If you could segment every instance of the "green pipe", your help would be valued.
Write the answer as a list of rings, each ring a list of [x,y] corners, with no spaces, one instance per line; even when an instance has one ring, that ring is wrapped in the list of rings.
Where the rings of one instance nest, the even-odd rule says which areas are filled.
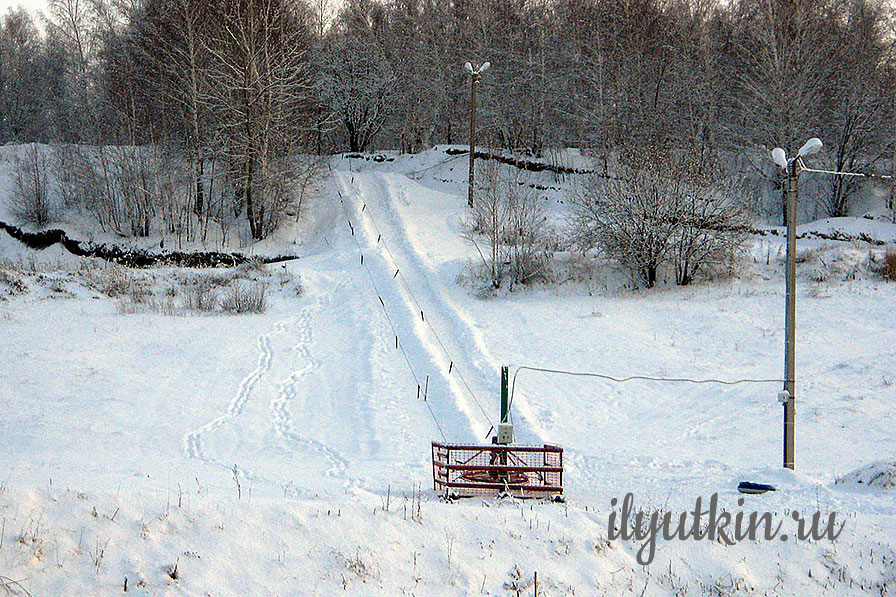
[[[508,366],[502,366],[501,371],[501,416],[500,423],[508,423],[509,411],[508,380]]]

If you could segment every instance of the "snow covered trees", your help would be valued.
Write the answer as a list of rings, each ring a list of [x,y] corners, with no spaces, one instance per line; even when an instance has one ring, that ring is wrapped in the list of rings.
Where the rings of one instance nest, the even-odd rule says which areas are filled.
[[[778,177],[763,159],[769,147],[797,147],[805,138],[817,135],[825,137],[826,150],[821,156],[833,169],[867,170],[875,166],[888,152],[893,133],[892,95],[893,91],[893,44],[885,32],[886,24],[894,15],[878,0],[852,0],[848,2],[832,2],[824,0],[740,0],[732,4],[726,19],[731,32],[727,37],[727,52],[736,60],[731,63],[729,95],[725,102],[728,115],[721,124],[727,125],[732,134],[731,150],[756,154],[756,170],[763,170],[766,177]],[[849,196],[859,188],[856,179],[832,177],[824,181],[825,188],[817,195],[818,206],[830,216],[847,215]],[[772,193],[781,197],[779,184]],[[779,212],[784,218],[782,201]]]
[[[254,239],[264,238],[278,223],[288,199],[286,185],[293,151],[310,131],[309,116],[313,103],[310,61],[310,14],[304,5],[292,0],[242,0],[235,2],[223,1],[212,10],[215,18],[209,35],[204,38],[205,49],[211,56],[205,98],[217,123],[215,135],[223,144],[226,159],[231,166],[237,196],[245,205],[251,234]]]
[[[45,142],[55,139],[66,128],[59,126],[62,120],[61,103],[65,83],[63,72],[65,63],[53,38],[43,38],[31,17],[25,10],[9,10],[5,15],[0,15],[0,143],[38,141]]]
[[[838,19],[843,25],[834,33],[837,44],[836,52],[832,57],[835,61],[823,102],[822,129],[826,137],[825,144],[831,149],[825,156],[831,168],[840,171],[868,171],[885,158],[894,134],[893,82],[886,69],[891,68],[892,50],[885,41],[887,22],[884,5],[868,0],[854,0],[838,4]],[[850,198],[858,189],[857,179],[850,177],[827,177],[825,181],[828,193],[822,201],[826,213],[834,218],[848,215]]]
[[[201,217],[207,209],[204,176],[206,162],[211,156],[211,137],[210,106],[206,100],[210,54],[204,50],[204,39],[212,16],[206,3],[193,0],[146,0],[140,17],[134,20],[133,29],[138,58],[149,76],[142,78],[141,82],[148,90],[147,99],[152,102],[155,114],[164,114],[169,139],[185,153],[193,180],[191,191],[194,214]]]
[[[254,239],[269,233],[291,199],[284,191],[293,172],[290,154],[385,148],[415,151],[440,143],[466,143],[469,108],[464,62],[474,57],[492,62],[494,71],[477,86],[479,137],[518,153],[551,155],[556,148],[575,147],[598,159],[598,169],[606,175],[620,148],[661,142],[694,153],[701,161],[716,160],[764,194],[767,214],[779,213],[780,181],[766,154],[771,146],[789,147],[812,134],[824,137],[826,150],[819,158],[833,168],[891,171],[896,129],[893,7],[880,0],[626,0],[485,0],[476,3],[447,0],[352,0],[337,7],[329,0],[50,0],[44,29],[36,28],[25,11],[7,12],[0,31],[0,142],[56,141],[97,144],[159,145],[186,164],[192,187],[187,198],[203,232],[237,212]],[[866,182],[832,176],[813,189],[815,213],[847,214],[852,197]]]
[[[298,0],[253,0],[201,2],[197,0],[144,0],[131,15],[123,28],[108,35],[104,47],[103,91],[119,142],[132,146],[146,143],[165,146],[164,156],[174,153],[187,163],[190,181],[188,196],[182,198],[199,220],[204,238],[210,218],[224,226],[230,212],[244,213],[251,239],[262,239],[276,227],[293,197],[288,185],[294,173],[295,151],[306,147],[314,129],[312,115],[315,105],[311,62],[312,16],[308,7]],[[171,214],[184,210],[159,205]]]
[[[397,76],[374,36],[366,32],[349,29],[344,31],[334,31],[323,40],[317,54],[318,82],[321,100],[331,111],[344,128],[349,141],[349,150],[353,152],[365,151],[378,133],[383,129],[393,107],[397,85]]]
[[[700,269],[725,263],[738,248],[748,228],[750,214],[738,197],[736,186],[722,178],[713,178],[697,168],[691,158],[671,157],[657,159],[636,159],[619,166],[611,178],[594,178],[582,185],[574,200],[573,228],[577,242],[585,249],[598,248],[630,270],[637,281],[649,288],[655,286],[662,266],[669,265],[674,269],[676,284],[688,285]]]
[[[850,154],[858,146],[860,168],[879,154],[880,142],[867,131],[887,131],[893,118],[883,100],[893,86],[891,22],[894,10],[880,0],[738,0],[612,1],[604,0],[491,0],[475,3],[440,0],[354,0],[344,4],[332,22],[330,0],[251,1],[202,3],[195,0],[51,0],[45,38],[64,67],[65,104],[82,110],[65,114],[74,120],[52,132],[62,141],[115,137],[115,131],[96,131],[106,116],[105,79],[116,69],[97,67],[133,43],[138,47],[139,85],[149,85],[158,97],[157,108],[182,110],[186,139],[206,135],[200,115],[208,103],[200,100],[215,51],[220,59],[242,41],[229,36],[235,13],[257,12],[251,24],[265,30],[278,12],[292,11],[287,34],[304,36],[318,48],[311,78],[318,86],[316,121],[339,122],[340,134],[328,136],[321,126],[321,151],[345,145],[352,150],[373,145],[408,148],[465,141],[466,106],[462,64],[473,55],[492,62],[495,73],[481,87],[482,130],[504,148],[537,153],[548,148],[575,146],[607,156],[621,145],[664,139],[712,151],[746,151],[760,145],[783,146],[830,128]],[[0,49],[7,57],[17,52],[9,40]],[[10,13],[8,30],[23,18]],[[57,76],[60,69],[55,67],[41,76]],[[832,204],[845,192],[834,188]]]

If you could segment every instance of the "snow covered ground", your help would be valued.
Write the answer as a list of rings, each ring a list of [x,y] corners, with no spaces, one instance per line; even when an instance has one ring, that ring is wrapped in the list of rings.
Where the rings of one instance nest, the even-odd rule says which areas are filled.
[[[280,231],[270,247],[288,247],[302,257],[281,266],[302,285],[274,289],[265,315],[170,315],[129,311],[81,283],[78,260],[54,248],[31,254],[3,235],[0,256],[17,264],[27,293],[6,292],[0,311],[0,587],[12,595],[113,594],[150,594],[299,595],[303,594],[528,595],[538,595],[811,594],[887,594],[896,590],[896,509],[893,490],[850,481],[849,472],[891,457],[896,449],[896,285],[876,280],[866,268],[879,246],[814,238],[803,243],[797,326],[797,473],[780,470],[782,407],[775,401],[780,384],[708,385],[605,381],[520,371],[512,409],[519,444],[559,443],[566,449],[566,504],[498,499],[444,503],[431,490],[430,441],[483,441],[498,414],[499,368],[504,364],[630,375],[732,379],[781,377],[783,317],[782,238],[758,237],[738,277],[688,287],[629,292],[582,260],[582,281],[515,291],[484,299],[459,283],[479,256],[459,233],[464,210],[465,160],[437,150],[381,162],[335,157],[305,221]],[[651,566],[637,564],[638,541],[607,540],[611,500],[631,492],[638,507],[684,513],[715,492],[728,510],[769,511],[785,521],[791,511],[834,513],[847,524],[837,541],[745,541],[732,546],[706,541],[660,541]],[[856,220],[815,225],[895,239],[893,224]],[[737,482],[773,482],[780,490],[738,503]],[[563,213],[563,184],[541,174],[552,214]]]

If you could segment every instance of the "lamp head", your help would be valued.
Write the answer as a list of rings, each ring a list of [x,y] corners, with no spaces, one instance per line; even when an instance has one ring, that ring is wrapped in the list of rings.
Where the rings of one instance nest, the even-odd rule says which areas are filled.
[[[478,72],[480,74],[484,72],[490,68],[490,61],[489,63],[488,61],[484,63],[479,67]]]
[[[474,74],[474,70],[471,63],[468,61],[469,62],[465,62],[464,67],[470,74]]]
[[[803,157],[812,154],[816,153],[822,149],[823,145],[822,141],[818,138],[814,137],[808,140],[798,152],[799,157]]]
[[[771,151],[772,158],[775,164],[782,168],[786,170],[788,166],[785,150],[781,148],[776,148]]]

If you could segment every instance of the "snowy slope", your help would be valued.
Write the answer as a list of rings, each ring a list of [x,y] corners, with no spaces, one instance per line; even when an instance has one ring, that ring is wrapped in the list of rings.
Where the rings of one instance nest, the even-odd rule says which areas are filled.
[[[773,594],[878,594],[896,589],[896,511],[892,491],[837,480],[853,470],[892,456],[895,448],[896,286],[870,279],[809,283],[806,261],[798,301],[796,474],[779,469],[781,425],[776,383],[730,386],[607,381],[520,371],[512,409],[520,443],[558,442],[567,450],[567,504],[479,500],[443,504],[431,491],[430,440],[482,441],[497,417],[500,365],[523,365],[629,375],[734,379],[781,377],[783,289],[779,260],[780,238],[762,237],[742,278],[688,288],[625,294],[593,285],[535,288],[481,300],[455,281],[478,256],[459,233],[465,205],[463,163],[437,150],[383,162],[335,157],[327,183],[299,226],[279,233],[303,258],[282,266],[300,278],[304,293],[278,292],[265,315],[172,317],[154,313],[121,314],[115,303],[64,277],[65,293],[49,291],[31,274],[31,292],[0,302],[0,530],[0,586],[13,594],[106,594],[122,591],[125,576],[134,594],[317,594],[398,595],[533,594],[536,571],[539,595],[760,593]],[[717,491],[724,507],[737,509],[736,484],[743,479],[776,483],[780,492],[747,498],[745,510],[837,512],[848,524],[837,542],[659,542],[657,558],[648,568],[636,564],[637,541],[606,540],[610,501],[631,492],[639,506],[682,512]],[[562,210],[562,184],[545,175],[539,181],[555,210]],[[37,271],[75,270],[77,264],[48,261]],[[21,250],[2,240],[2,257],[21,259]]]

